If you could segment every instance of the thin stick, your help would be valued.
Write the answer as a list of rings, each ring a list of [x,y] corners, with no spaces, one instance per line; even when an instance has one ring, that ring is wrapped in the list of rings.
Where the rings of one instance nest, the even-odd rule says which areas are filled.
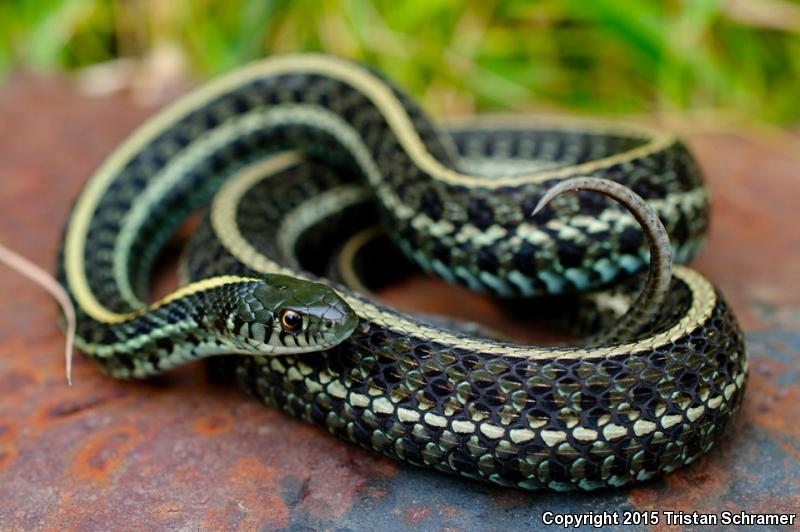
[[[74,346],[76,330],[76,316],[75,309],[67,292],[50,274],[34,263],[6,247],[0,243],[0,262],[4,263],[12,269],[29,278],[44,289],[57,301],[63,312],[66,322],[66,343],[65,350],[66,376],[67,382],[71,386],[72,357]]]

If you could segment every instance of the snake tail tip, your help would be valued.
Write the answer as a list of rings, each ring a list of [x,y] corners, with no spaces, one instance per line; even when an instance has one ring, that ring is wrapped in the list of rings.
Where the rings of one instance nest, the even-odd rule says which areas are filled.
[[[73,383],[72,378],[72,355],[71,351],[67,351],[66,360],[65,375],[68,387],[71,387]]]
[[[533,210],[531,215],[534,216],[538,213],[555,198],[565,192],[572,190],[578,191],[581,187],[577,185],[578,181],[575,177],[571,179],[567,179],[556,184],[547,189],[542,196]]]
[[[549,200],[550,199],[545,196],[539,201],[531,213],[531,216],[535,216],[545,207]]]

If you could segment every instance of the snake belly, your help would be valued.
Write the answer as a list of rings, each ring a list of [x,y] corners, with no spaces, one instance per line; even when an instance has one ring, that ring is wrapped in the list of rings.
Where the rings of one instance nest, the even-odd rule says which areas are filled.
[[[568,122],[469,124],[442,131],[403,93],[364,67],[317,55],[282,56],[250,65],[185,97],[140,128],[97,171],[76,203],[63,242],[60,276],[79,310],[79,344],[116,377],[145,377],[189,360],[221,353],[227,345],[172,354],[163,344],[176,333],[174,315],[148,321],[144,330],[117,331],[110,338],[104,324],[128,312],[147,314],[146,293],[150,269],[164,243],[191,210],[207,203],[222,185],[186,253],[183,275],[192,288],[175,295],[185,313],[206,314],[197,308],[206,292],[276,274],[318,282],[303,258],[336,245],[319,237],[319,227],[336,227],[369,201],[390,238],[422,269],[475,290],[511,298],[599,289],[641,270],[649,257],[636,221],[604,196],[583,192],[558,199],[533,219],[532,210],[549,187],[574,176],[596,176],[619,182],[645,198],[664,223],[679,262],[692,258],[703,239],[708,215],[707,193],[687,148],[671,136],[636,128]],[[647,327],[630,338],[594,345],[546,347],[511,344],[450,331],[397,312],[344,285],[324,280],[357,316],[359,323],[340,344],[309,353],[219,357],[219,363],[249,393],[360,445],[413,464],[524,489],[587,490],[645,480],[694,461],[714,445],[738,409],[747,376],[747,359],[741,332],[723,296],[702,275],[679,265],[674,272],[667,303]]]

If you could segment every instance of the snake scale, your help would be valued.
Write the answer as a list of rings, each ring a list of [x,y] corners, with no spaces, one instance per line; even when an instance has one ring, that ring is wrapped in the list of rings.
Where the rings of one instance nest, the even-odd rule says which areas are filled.
[[[641,481],[693,462],[715,444],[738,409],[748,373],[743,335],[721,293],[694,270],[670,264],[690,260],[702,243],[708,221],[708,192],[686,147],[670,135],[636,127],[567,120],[469,120],[440,129],[408,96],[368,68],[340,59],[311,54],[278,56],[254,63],[194,91],[144,124],[104,161],[78,197],[65,231],[57,270],[78,311],[77,346],[114,378],[146,378],[192,360],[217,355],[211,363],[250,394],[361,446],[416,465],[523,489],[586,490]],[[584,324],[585,340],[571,345],[527,346],[487,337],[387,308],[369,293],[406,263],[477,291],[508,298],[579,293],[570,319]],[[211,204],[191,239],[180,270],[184,286],[158,302],[146,304],[150,270],[165,242],[194,209]]]

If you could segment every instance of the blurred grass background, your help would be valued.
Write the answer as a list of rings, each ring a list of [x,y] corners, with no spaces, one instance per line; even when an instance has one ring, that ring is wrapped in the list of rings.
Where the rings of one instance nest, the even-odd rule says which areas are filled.
[[[795,0],[485,0],[466,2],[449,0],[296,0],[1,0],[0,9],[0,77],[16,71],[83,71],[95,64],[160,64],[176,76],[198,80],[271,53],[302,50],[321,50],[369,62],[417,96],[434,113],[458,113],[479,110],[520,110],[550,106],[603,114],[697,112],[737,112],[752,119],[779,124],[797,124],[800,118],[800,3]]]

